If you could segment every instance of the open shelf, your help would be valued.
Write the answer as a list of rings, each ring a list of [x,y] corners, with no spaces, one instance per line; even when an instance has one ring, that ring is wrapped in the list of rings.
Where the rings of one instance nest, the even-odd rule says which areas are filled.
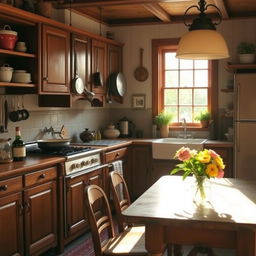
[[[0,82],[0,87],[28,87],[32,88],[36,87],[36,84],[34,84],[28,83],[30,84],[24,83],[20,83],[4,82]]]
[[[255,69],[256,71],[256,63],[254,64],[243,64],[239,63],[237,64],[233,64],[228,62],[226,68],[226,70],[230,72],[234,72],[238,70],[253,70]]]
[[[25,57],[32,58],[36,58],[36,54],[33,54],[24,52],[12,51],[13,50],[0,49],[0,54],[2,54],[10,56],[14,56],[17,57],[15,56]]]
[[[233,93],[234,91],[233,87],[232,89],[224,88],[226,89],[221,89],[222,92],[229,93]]]

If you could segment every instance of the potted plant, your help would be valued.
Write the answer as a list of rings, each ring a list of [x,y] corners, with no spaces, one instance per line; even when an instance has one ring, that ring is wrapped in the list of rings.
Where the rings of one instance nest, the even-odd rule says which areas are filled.
[[[210,122],[211,116],[210,112],[207,110],[203,111],[202,111],[197,115],[196,115],[194,119],[197,121],[200,121],[201,125],[202,128],[206,128],[208,127]]]
[[[239,55],[239,59],[240,63],[248,64],[249,63],[254,63],[255,59],[255,55],[256,49],[254,43],[242,42],[238,45],[237,50]]]
[[[173,117],[171,113],[170,112],[166,112],[162,111],[156,116],[155,117],[155,124],[157,124],[159,126],[160,130],[160,137],[164,138],[168,137],[169,132],[169,128],[168,125],[171,121]]]

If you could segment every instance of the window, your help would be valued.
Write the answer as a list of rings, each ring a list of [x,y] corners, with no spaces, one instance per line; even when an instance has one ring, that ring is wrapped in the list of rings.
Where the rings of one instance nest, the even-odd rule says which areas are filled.
[[[153,40],[152,46],[152,54],[153,60],[157,59],[157,61],[152,61],[153,65],[153,95],[157,95],[157,97],[153,97],[153,116],[163,110],[170,111],[173,115],[173,126],[180,125],[181,119],[185,118],[189,126],[199,127],[199,122],[194,120],[197,113],[207,109],[214,115],[218,106],[217,101],[217,84],[213,84],[215,72],[213,61],[203,60],[180,60],[175,57],[178,41],[178,39],[162,39],[158,40]]]

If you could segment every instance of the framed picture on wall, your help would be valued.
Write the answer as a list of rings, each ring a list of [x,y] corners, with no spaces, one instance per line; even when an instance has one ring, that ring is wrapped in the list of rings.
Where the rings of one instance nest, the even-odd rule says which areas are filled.
[[[137,95],[132,95],[132,107],[138,109],[144,109],[145,107],[146,101],[145,103],[145,98],[146,98],[145,94],[139,94]]]

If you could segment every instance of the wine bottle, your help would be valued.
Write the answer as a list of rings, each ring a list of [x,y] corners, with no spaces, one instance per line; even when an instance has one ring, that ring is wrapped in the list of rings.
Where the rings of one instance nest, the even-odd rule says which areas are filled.
[[[21,132],[19,127],[16,127],[16,132],[15,139],[12,144],[12,148],[13,158],[14,161],[21,161],[25,160],[26,156],[26,150],[24,142],[21,139]]]

